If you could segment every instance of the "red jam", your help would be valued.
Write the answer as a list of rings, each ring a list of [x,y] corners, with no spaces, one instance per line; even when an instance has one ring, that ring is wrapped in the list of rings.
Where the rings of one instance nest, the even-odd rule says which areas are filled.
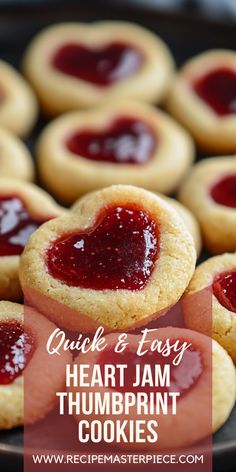
[[[27,241],[30,236],[39,226],[43,221],[39,222],[31,218],[22,200],[17,196],[0,196],[0,256],[5,256],[20,255],[22,252]]]
[[[223,67],[212,71],[206,75],[197,80],[193,85],[195,91],[218,115],[222,116],[231,114],[236,113],[236,71]]]
[[[110,128],[105,131],[98,132],[92,131],[83,131],[75,133],[68,139],[66,144],[68,149],[73,153],[93,161],[98,161],[115,163],[120,164],[144,164],[148,162],[151,157],[156,146],[156,139],[152,130],[145,122],[130,118],[120,118],[115,121]]]
[[[234,208],[236,208],[236,175],[229,175],[224,177],[215,184],[211,189],[211,196],[216,203],[226,206]]]
[[[46,261],[49,273],[55,278],[70,286],[100,290],[108,289],[113,290],[120,289],[139,290],[144,288],[153,270],[158,250],[158,240],[156,224],[145,211],[129,208],[116,207],[106,210],[98,220],[96,226],[86,232],[66,235],[54,242],[47,252]]]
[[[141,52],[132,45],[120,43],[114,43],[95,49],[90,49],[82,45],[74,43],[70,43],[64,45],[57,51],[52,59],[53,66],[61,72],[92,83],[98,86],[106,86],[129,77],[136,73],[141,68],[143,61],[143,56]]]
[[[129,373],[125,377],[125,386],[119,386],[119,377],[116,378],[116,385],[115,387],[110,384],[109,388],[123,392],[127,391],[135,393],[141,392],[145,392],[148,394],[152,392],[179,392],[181,396],[189,392],[196,384],[203,370],[200,352],[193,346],[190,346],[184,353],[182,360],[177,366],[172,363],[177,354],[172,351],[167,358],[156,352],[149,352],[141,356],[127,349],[122,353],[117,353],[112,349],[106,350],[101,353],[99,361],[102,367],[106,364],[121,365],[126,364],[129,368],[125,371]],[[145,365],[150,365],[153,380],[155,377],[155,365],[160,365],[162,370],[165,364],[170,364],[170,386],[157,386],[147,385],[143,386],[139,385],[135,386],[132,384],[136,383],[136,373],[137,365],[140,365],[141,380]]]
[[[34,340],[32,336],[24,331],[22,325],[17,321],[1,321],[0,324],[0,385],[4,385],[12,383],[15,379],[21,375],[25,367],[29,361],[33,352]]]
[[[215,296],[218,300],[220,304],[228,310],[236,313],[236,270],[226,271],[216,276],[213,283],[213,292]]]

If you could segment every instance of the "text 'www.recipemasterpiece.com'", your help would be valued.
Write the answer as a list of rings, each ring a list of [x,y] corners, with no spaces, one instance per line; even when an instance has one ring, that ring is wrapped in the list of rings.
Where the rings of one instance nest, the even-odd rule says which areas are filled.
[[[131,454],[114,455],[90,454],[89,455],[83,454],[79,455],[77,454],[73,455],[67,454],[58,455],[54,454],[44,454],[40,455],[34,454],[32,458],[34,464],[104,464],[178,464],[189,464],[204,463],[204,455],[190,454],[185,455],[185,454],[180,455],[170,454],[161,455],[147,454],[146,455],[140,454],[135,455]]]

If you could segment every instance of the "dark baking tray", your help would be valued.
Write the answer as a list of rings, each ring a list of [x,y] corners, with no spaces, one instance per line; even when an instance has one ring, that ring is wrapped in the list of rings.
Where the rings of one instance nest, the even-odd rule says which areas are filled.
[[[154,9],[130,5],[126,2],[81,1],[68,1],[32,2],[19,0],[19,3],[12,1],[10,5],[5,2],[0,6],[0,57],[19,67],[23,51],[29,41],[37,31],[49,24],[64,21],[91,21],[105,19],[127,20],[139,23],[159,34],[167,43],[173,52],[178,66],[188,58],[204,50],[212,48],[227,48],[236,49],[236,25],[227,23],[211,22],[203,18],[184,14],[164,13]],[[224,426],[214,437],[214,472],[223,472],[236,470],[236,407],[230,418]],[[21,428],[7,432],[0,432],[0,470],[5,472],[9,471],[20,472],[23,467],[23,436]],[[45,121],[41,118],[28,143],[33,151],[35,138]]]

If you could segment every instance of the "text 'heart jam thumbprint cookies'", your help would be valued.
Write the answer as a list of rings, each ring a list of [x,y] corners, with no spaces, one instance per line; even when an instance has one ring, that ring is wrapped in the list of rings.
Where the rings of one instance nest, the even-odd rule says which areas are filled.
[[[236,365],[236,254],[225,253],[225,254],[213,257],[198,266],[189,285],[186,294],[185,312],[185,324],[190,328],[204,333],[210,335],[224,347],[232,358]],[[207,288],[211,289],[212,295],[212,319],[209,320],[204,309],[200,310],[197,304],[191,303],[191,296]],[[189,295],[189,303],[186,302]]]
[[[193,212],[199,222],[202,232],[204,246],[211,252],[216,254],[219,253],[236,251],[236,156],[231,157],[225,157],[205,159],[194,166],[186,179],[181,186],[178,197],[181,202]]]
[[[37,102],[34,94],[30,87],[23,77],[10,65],[0,60],[0,125],[8,129],[15,134],[21,137],[28,135],[36,121],[38,110]]]
[[[0,127],[0,177],[10,177],[29,181],[33,180],[34,176],[34,170],[33,161],[27,148],[23,142],[18,138],[5,129]]]
[[[6,300],[19,301],[22,296],[18,273],[20,256],[29,237],[41,224],[64,213],[66,211],[56,203],[48,194],[38,187],[34,185],[14,179],[1,178],[0,181],[0,298]]]
[[[25,249],[21,259],[21,282],[26,300],[60,325],[72,330],[88,332],[102,325],[107,331],[128,329],[145,324],[153,318],[163,315],[169,306],[177,302],[186,288],[194,270],[196,255],[193,240],[181,219],[171,206],[150,192],[134,187],[121,185],[108,187],[83,198],[74,211],[70,212],[67,216],[56,219],[43,225],[31,238]]]
[[[65,380],[65,370],[66,364],[71,362],[71,355],[60,348],[60,356],[48,356],[45,346],[50,335],[55,330],[56,326],[31,308],[11,302],[0,301],[0,429],[8,429],[24,424],[32,423],[44,417],[55,405],[56,392],[64,388]]]
[[[89,352],[85,354],[81,354],[74,360],[74,365],[78,367],[78,382],[68,386],[68,392],[77,408],[72,411],[79,422],[84,421],[85,435],[91,435],[94,429],[93,422],[100,421],[106,438],[110,438],[105,442],[110,442],[114,445],[130,450],[171,450],[192,445],[209,436],[223,425],[229,416],[235,403],[236,393],[236,384],[235,369],[231,359],[221,346],[207,336],[187,329],[167,327],[158,329],[158,343],[163,346],[167,341],[172,347],[175,343],[179,347],[184,345],[189,347],[184,351],[181,359],[175,359],[176,354],[173,350],[163,356],[160,351],[149,350],[141,356],[137,355],[138,346],[141,339],[139,335],[128,335],[126,341],[126,349],[121,353],[115,352],[115,347],[117,343],[117,337],[114,333],[106,336],[106,349],[101,352]],[[90,395],[101,397],[103,404],[109,405],[104,412],[94,414],[91,407]],[[119,370],[115,371],[114,379],[108,379],[106,375],[106,366],[116,367],[125,366],[121,385]],[[163,374],[164,368],[170,367],[166,378],[165,386],[159,382],[156,373],[158,367]],[[103,385],[92,381],[95,364],[100,368]],[[79,376],[81,364],[88,366],[86,384],[83,385]],[[150,346],[157,341],[157,332],[148,334],[148,344],[144,347]],[[177,393],[175,415],[173,411],[171,401],[168,397],[171,392]],[[114,434],[114,425],[121,424],[122,434]],[[122,403],[126,408],[121,412],[117,413]],[[111,401],[106,402],[108,391]],[[152,430],[149,429],[149,423],[152,423]],[[152,436],[152,441],[147,440]],[[157,435],[153,435],[153,429]],[[145,376],[147,372],[151,374]]]
[[[228,50],[211,50],[203,53],[188,61],[181,69],[172,83],[167,102],[167,107],[170,113],[188,129],[200,148],[206,151],[218,154],[223,153],[231,153],[236,152],[236,52]]]
[[[40,176],[46,187],[56,195],[63,202],[71,203],[85,193],[114,184],[126,184],[135,185],[164,193],[169,193],[174,191],[185,174],[193,160],[195,152],[193,142],[188,133],[164,113],[148,105],[130,101],[117,102],[113,101],[112,105],[107,106],[97,110],[69,113],[58,118],[47,126],[39,139],[37,147],[37,157]]]
[[[95,107],[106,101],[124,97],[133,98],[156,103],[162,99],[168,89],[174,68],[172,56],[168,48],[158,36],[140,26],[130,23],[111,21],[88,24],[74,23],[59,24],[48,28],[41,32],[32,42],[27,49],[23,64],[24,71],[35,90],[44,109],[49,115],[56,115],[70,110],[84,108]]]

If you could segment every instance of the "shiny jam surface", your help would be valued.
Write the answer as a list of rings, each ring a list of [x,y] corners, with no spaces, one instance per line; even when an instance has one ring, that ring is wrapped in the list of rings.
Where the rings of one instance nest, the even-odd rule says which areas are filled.
[[[34,340],[32,336],[24,331],[22,325],[16,319],[11,321],[0,321],[0,385],[6,385],[12,383],[17,377],[21,375],[25,367],[29,361],[33,353],[34,345]]]
[[[44,221],[39,222],[31,218],[22,200],[17,196],[11,196],[0,196],[0,256],[20,255],[22,252],[27,241],[30,236]]]
[[[231,114],[236,113],[236,72],[226,67],[221,67],[223,68],[216,69],[205,75],[193,83],[193,87],[198,96],[206,102],[218,115],[222,116]]]
[[[119,378],[117,379],[115,388],[111,383],[109,387],[122,392],[128,391],[133,393],[144,392],[148,393],[155,392],[179,392],[181,396],[189,392],[196,384],[203,371],[200,351],[192,345],[185,352],[181,361],[177,366],[172,363],[177,354],[172,351],[167,358],[156,352],[149,352],[141,356],[136,355],[137,345],[134,353],[133,351],[127,349],[122,353],[117,353],[112,349],[105,350],[100,354],[99,361],[102,368],[105,364],[122,365],[127,364],[128,367],[126,371],[129,374],[125,376],[124,386],[119,386]],[[144,370],[148,368],[144,366],[149,364],[152,374],[152,378],[155,379],[155,366],[159,364],[162,372],[165,364],[170,364],[170,386],[140,385],[135,386],[137,375],[137,365],[139,365],[141,379],[142,379]],[[174,342],[177,340],[170,340]]]
[[[70,136],[66,143],[67,148],[73,153],[93,161],[98,161],[115,163],[120,164],[144,164],[148,162],[152,156],[157,143],[153,130],[146,123],[139,120],[124,117],[120,118],[113,122],[112,126],[105,131],[80,131]]]
[[[112,43],[103,47],[95,49],[90,49],[82,45],[74,43],[70,43],[64,45],[57,51],[52,59],[52,65],[61,72],[94,84],[101,87],[106,86],[129,77],[138,72],[142,65],[143,61],[143,56],[141,52],[132,45],[120,43]]]
[[[211,189],[211,196],[216,203],[226,206],[234,208],[236,208],[236,175],[229,175],[224,177],[213,185]]]
[[[109,289],[114,290],[118,289],[139,290],[144,288],[153,270],[158,253],[158,231],[155,223],[146,212],[135,208],[115,207],[105,210],[99,217],[95,226],[84,233],[68,234],[53,243],[46,253],[46,263],[49,272],[53,277],[70,286],[100,290]]]
[[[216,276],[213,282],[213,292],[215,296],[218,300],[220,304],[230,311],[235,312],[236,314],[236,269],[234,270],[226,271]]]

